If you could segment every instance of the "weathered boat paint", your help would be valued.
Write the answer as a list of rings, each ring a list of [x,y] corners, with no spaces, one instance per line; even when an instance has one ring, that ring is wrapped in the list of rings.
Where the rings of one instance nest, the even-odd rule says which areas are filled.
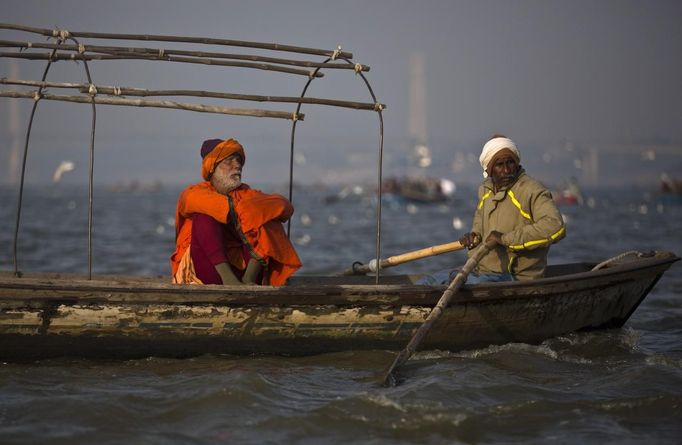
[[[200,354],[269,354],[302,355],[354,349],[402,349],[425,319],[444,290],[444,286],[417,286],[406,276],[385,277],[386,284],[367,284],[374,277],[299,277],[286,287],[176,286],[156,280],[129,277],[89,280],[41,275],[18,278],[3,273],[0,277],[0,360],[21,360],[63,356],[104,357],[108,358],[156,356],[184,357]],[[548,338],[579,330],[621,327],[665,271],[679,258],[668,252],[659,252],[649,258],[628,259],[601,270],[589,272],[590,264],[576,264],[549,268],[555,276],[533,281],[466,286],[461,290],[423,342],[422,349],[462,350],[512,342],[538,343]]]

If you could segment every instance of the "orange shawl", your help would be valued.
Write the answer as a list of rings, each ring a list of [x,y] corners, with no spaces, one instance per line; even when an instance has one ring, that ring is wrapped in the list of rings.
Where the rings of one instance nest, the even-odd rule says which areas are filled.
[[[252,189],[246,183],[229,193],[235,208],[238,226],[253,250],[268,262],[269,280],[271,285],[283,285],[286,281],[302,264],[281,223],[287,221],[293,213],[293,207],[286,198],[277,194],[268,194]],[[224,224],[229,221],[230,205],[227,197],[217,192],[209,182],[203,182],[188,187],[181,193],[176,210],[176,249],[171,258],[171,266],[173,277],[177,274],[181,261],[191,243],[192,223],[192,214],[197,213],[205,214]],[[230,240],[226,248],[228,262],[242,271],[245,267],[242,252],[242,244],[237,240]]]

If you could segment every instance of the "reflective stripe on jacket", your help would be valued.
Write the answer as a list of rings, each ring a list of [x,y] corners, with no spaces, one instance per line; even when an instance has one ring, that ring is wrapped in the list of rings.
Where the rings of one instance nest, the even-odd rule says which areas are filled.
[[[549,247],[552,243],[557,242],[565,236],[565,227],[560,212],[556,207],[549,191],[539,182],[526,174],[522,169],[517,180],[510,187],[494,193],[492,179],[486,179],[480,187],[478,193],[479,201],[474,217],[472,231],[481,234],[484,241],[492,231],[502,232],[502,246],[498,246],[489,254],[480,261],[477,270],[481,273],[495,273],[510,272],[519,280],[538,278],[544,275]]]

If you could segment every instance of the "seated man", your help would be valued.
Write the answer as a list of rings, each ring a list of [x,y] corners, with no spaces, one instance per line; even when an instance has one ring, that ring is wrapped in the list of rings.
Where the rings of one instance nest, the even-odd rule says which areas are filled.
[[[259,284],[282,285],[301,266],[301,262],[282,225],[292,216],[294,209],[287,199],[277,194],[268,194],[252,189],[241,181],[242,168],[245,162],[244,148],[234,139],[223,140],[213,139],[204,142],[201,148],[203,182],[188,187],[181,193],[176,210],[176,249],[171,257],[172,281],[178,284]]]
[[[483,169],[484,180],[478,191],[479,202],[476,209],[471,232],[464,234],[459,241],[470,250],[479,245],[483,241],[491,241],[495,247],[482,259],[468,279],[468,283],[537,279],[544,275],[550,245],[565,237],[565,229],[562,217],[555,205],[550,192],[541,183],[527,175],[520,164],[520,154],[514,142],[504,136],[495,134],[484,146],[479,160]],[[447,284],[452,271],[445,271],[423,278],[421,284]]]

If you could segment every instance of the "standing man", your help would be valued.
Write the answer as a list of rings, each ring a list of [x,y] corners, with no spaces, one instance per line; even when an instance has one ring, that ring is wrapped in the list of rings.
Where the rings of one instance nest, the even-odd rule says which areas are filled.
[[[550,192],[539,182],[526,174],[520,163],[520,154],[514,142],[505,136],[496,134],[484,146],[479,159],[483,170],[484,181],[478,189],[478,203],[474,216],[472,230],[461,237],[460,242],[470,250],[477,246],[482,241],[492,241],[495,246],[479,263],[470,282],[525,280],[539,278],[544,275],[550,245],[565,237],[565,226],[561,215],[554,203]]]
[[[266,194],[241,182],[245,153],[241,144],[233,139],[213,139],[204,141],[201,149],[203,182],[189,186],[181,193],[176,210],[176,249],[171,257],[172,281],[178,284],[223,284],[228,285],[259,284],[282,285],[301,266],[301,262],[282,225],[292,216],[294,209],[287,199],[277,194]]]

